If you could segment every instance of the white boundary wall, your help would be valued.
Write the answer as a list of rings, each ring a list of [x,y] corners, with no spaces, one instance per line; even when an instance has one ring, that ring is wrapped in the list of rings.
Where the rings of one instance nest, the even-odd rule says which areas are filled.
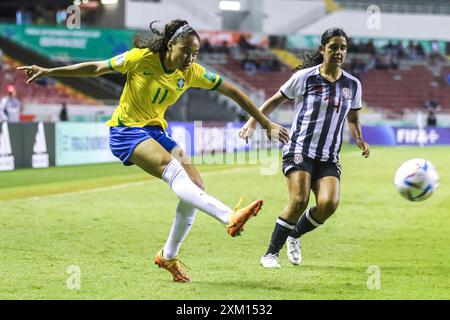
[[[293,33],[303,26],[307,25],[313,21],[319,19],[325,15],[326,15],[326,9],[324,3],[321,1],[304,1],[282,0],[265,0],[262,4],[264,12],[263,29],[263,34],[276,35],[284,35],[288,33]]]
[[[125,26],[129,28],[147,29],[150,22],[156,20],[160,21],[160,27],[172,20],[178,18],[187,20],[193,27],[199,30],[222,30],[222,16],[219,7],[219,0],[162,0],[158,3],[125,0]],[[262,32],[266,34],[282,34],[291,33],[296,31],[303,26],[321,17],[326,14],[325,4],[321,1],[313,0],[302,1],[294,0],[241,0],[242,6],[240,10],[245,11],[249,8],[247,1],[257,1],[259,5],[263,6],[263,15]]]
[[[381,12],[379,16],[373,15],[364,11],[342,10],[333,13],[298,31],[299,34],[312,35],[320,35],[327,29],[331,27],[338,27],[343,28],[350,37],[387,38],[399,38],[415,40],[435,40],[450,41],[450,16],[446,15],[405,14],[385,13]]]
[[[202,30],[221,30],[221,17],[215,14],[219,12],[218,0],[203,0],[195,1],[191,6],[187,3],[183,1],[166,0],[159,3],[147,2],[139,2],[126,0],[125,7],[125,27],[129,28],[148,29],[149,23],[155,20],[161,21],[155,26],[161,28],[170,21],[176,19],[183,19],[188,21],[195,29]],[[203,16],[206,11],[208,13],[207,17]],[[210,8],[217,7],[215,11]],[[197,8],[203,8],[200,12]]]

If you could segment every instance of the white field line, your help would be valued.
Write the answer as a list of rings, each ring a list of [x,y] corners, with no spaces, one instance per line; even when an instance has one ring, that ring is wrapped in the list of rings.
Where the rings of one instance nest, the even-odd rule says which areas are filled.
[[[88,194],[90,193],[108,191],[122,189],[130,187],[140,186],[160,181],[162,180],[156,178],[155,179],[144,181],[126,183],[105,187],[96,188],[77,191],[44,195],[45,196],[38,196],[22,198],[6,200],[0,200],[0,203],[16,201],[29,200],[38,200],[50,198],[55,198],[67,196]],[[201,176],[208,176],[218,174],[228,173],[243,172],[251,170],[258,170],[258,167],[253,166],[246,168],[238,168],[226,169],[201,173]],[[352,157],[361,156],[361,151],[348,152],[344,157]],[[281,165],[279,171],[281,175]]]
[[[163,182],[159,179],[155,178],[150,180],[118,184],[116,185],[105,187],[96,188],[83,190],[72,192],[59,193],[55,194],[50,194],[42,196],[38,196],[23,198],[13,199],[0,201],[0,203],[5,202],[19,201],[28,200],[39,200],[51,198],[56,198],[68,196],[89,194],[96,192],[101,192],[114,190],[123,189],[131,187],[140,186],[157,182]],[[201,177],[208,176],[218,174],[231,173],[242,172],[252,170],[258,170],[254,167],[250,167],[246,168],[240,168],[226,169],[201,173]]]

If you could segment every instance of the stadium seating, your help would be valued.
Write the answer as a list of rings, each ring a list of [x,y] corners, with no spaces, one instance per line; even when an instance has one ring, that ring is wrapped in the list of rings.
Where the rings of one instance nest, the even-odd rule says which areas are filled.
[[[210,91],[210,92],[200,89],[192,88],[184,95],[172,106],[166,111],[165,117],[169,122],[174,121],[217,121],[221,122],[226,121],[234,121],[240,117],[240,108],[229,104],[219,98],[219,94],[215,91]]]
[[[96,100],[91,98],[81,93],[76,91],[71,88],[60,83],[52,80],[49,81],[45,80],[39,83],[34,82],[28,85],[26,83],[27,78],[24,72],[18,71],[15,69],[22,64],[10,57],[4,56],[3,59],[3,66],[0,72],[0,96],[6,95],[6,89],[7,85],[13,85],[16,90],[18,98],[23,102],[44,103],[60,103],[65,102],[69,104],[81,104],[96,105],[100,103]]]
[[[400,117],[406,112],[423,108],[424,101],[427,100],[430,91],[434,91],[436,99],[444,111],[450,110],[450,91],[445,79],[450,70],[450,65],[441,67],[438,75],[428,61],[413,62],[409,61],[403,61],[400,68],[387,70],[371,69],[364,74],[360,76],[363,84],[363,101],[367,106],[385,113],[391,118]],[[216,62],[221,61],[217,66],[218,71],[232,78],[236,81],[254,90],[263,90],[266,99],[277,92],[280,87],[292,74],[292,68],[283,64],[280,71],[261,71],[257,70],[249,72],[243,69],[242,60],[238,59],[241,55],[235,53],[228,55],[221,55],[219,60],[216,53],[214,57]],[[347,65],[345,69],[351,72]]]
[[[417,65],[405,70],[379,70],[373,69],[369,71],[361,77],[364,89],[363,96],[364,101],[368,106],[385,110],[389,113],[401,115],[409,110],[418,109],[422,108],[425,100],[427,100],[430,91],[434,91],[436,99],[444,110],[450,110],[450,90],[446,86],[444,76],[450,71],[450,67],[442,68],[438,77],[433,76],[432,72],[423,65]]]
[[[218,72],[225,75],[249,89],[253,91],[264,91],[264,95],[267,97],[275,93],[279,88],[292,74],[292,68],[285,65],[284,63],[280,62],[279,67],[272,71],[268,70],[263,70],[245,71],[242,65],[244,54],[235,47],[229,55],[213,53],[214,54],[202,53],[201,59],[207,63],[214,64]],[[270,52],[258,48],[260,56],[269,57],[272,59],[278,59]]]
[[[257,71],[253,74],[249,74],[244,71],[241,66],[239,61],[234,60],[227,63],[227,64],[217,68],[225,73],[230,71],[241,80],[238,80],[245,83],[257,90],[264,90],[265,96],[272,95],[277,92],[281,85],[292,75],[292,71],[286,68],[282,71]]]

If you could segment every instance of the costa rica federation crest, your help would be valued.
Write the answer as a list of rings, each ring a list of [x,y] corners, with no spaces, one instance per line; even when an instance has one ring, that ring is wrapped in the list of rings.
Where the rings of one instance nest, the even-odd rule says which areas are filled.
[[[303,162],[303,158],[302,154],[298,153],[297,152],[294,156],[294,160],[293,160],[295,164],[299,164]]]
[[[343,98],[347,100],[351,98],[352,94],[352,90],[351,90],[348,88],[344,87],[341,91],[341,96],[342,94]]]

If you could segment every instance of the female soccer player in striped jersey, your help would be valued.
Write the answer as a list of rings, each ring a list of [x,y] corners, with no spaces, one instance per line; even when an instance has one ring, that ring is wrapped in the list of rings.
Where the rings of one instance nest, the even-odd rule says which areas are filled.
[[[122,54],[105,61],[89,62],[49,69],[33,65],[18,68],[26,71],[29,77],[27,83],[42,77],[92,77],[115,71],[127,74],[127,80],[118,106],[107,124],[110,128],[110,146],[112,153],[127,165],[135,164],[148,173],[165,181],[180,199],[170,234],[165,246],[156,254],[155,263],[169,271],[176,282],[190,282],[190,278],[183,269],[178,257],[179,248],[191,228],[198,209],[210,215],[227,227],[227,231],[232,237],[240,234],[246,221],[258,213],[262,205],[262,200],[254,201],[245,208],[235,211],[204,192],[204,184],[200,175],[187,156],[165,131],[168,125],[164,117],[165,110],[177,101],[188,88],[192,87],[215,90],[231,98],[255,118],[267,130],[269,138],[276,137],[282,142],[287,142],[289,137],[287,130],[272,122],[260,112],[247,96],[233,85],[195,62],[200,48],[200,40],[196,31],[185,20],[174,20],[166,25],[163,32],[157,31],[150,24],[150,30],[154,33],[154,37],[148,38],[141,36],[135,39],[135,48]]]
[[[342,141],[344,119],[347,118],[351,134],[366,159],[369,155],[369,146],[363,139],[358,113],[361,108],[361,86],[360,81],[340,68],[346,56],[349,39],[343,30],[335,27],[325,31],[321,38],[321,44],[318,52],[306,58],[303,65],[298,70],[280,89],[277,93],[266,101],[260,109],[267,116],[286,100],[295,100],[296,114],[291,127],[290,140],[283,148],[283,172],[287,179],[290,200],[288,205],[277,219],[267,252],[261,259],[262,267],[279,268],[279,252],[287,240],[288,258],[295,266],[301,263],[301,257],[299,237],[323,224],[336,210],[339,202],[340,176],[339,154]],[[240,131],[240,136],[247,140],[256,125],[255,119],[250,119]],[[311,190],[315,193],[316,205],[306,210]]]

